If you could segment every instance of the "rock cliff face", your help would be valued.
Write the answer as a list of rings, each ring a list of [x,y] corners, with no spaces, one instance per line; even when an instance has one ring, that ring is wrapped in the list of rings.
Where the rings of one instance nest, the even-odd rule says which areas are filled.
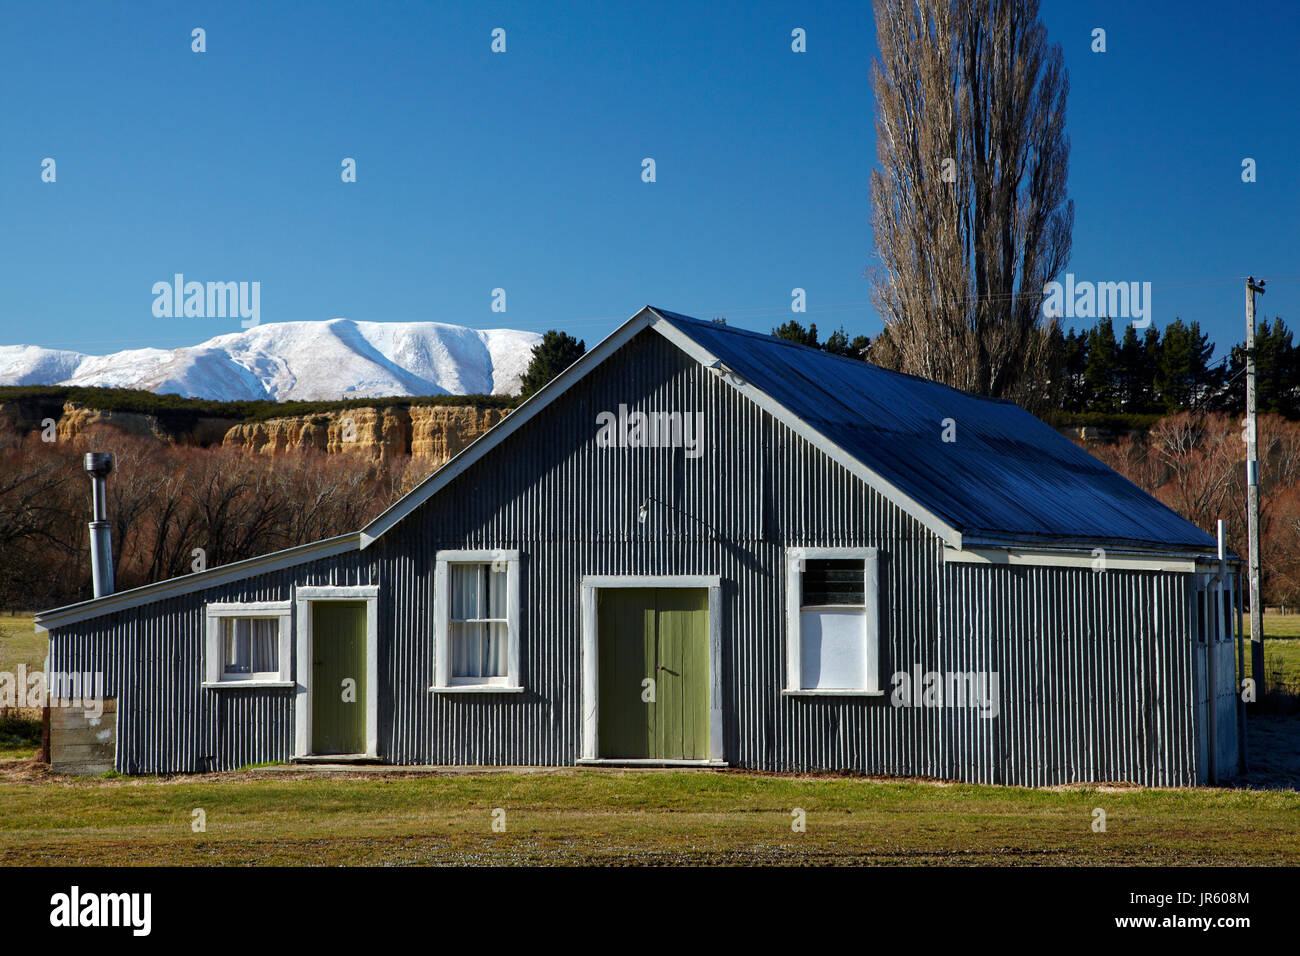
[[[177,444],[208,446],[218,444],[252,453],[271,454],[311,448],[331,453],[359,454],[379,459],[409,454],[438,466],[453,457],[508,414],[508,409],[473,405],[364,407],[251,422],[222,418],[197,418],[178,429],[152,414],[101,410],[69,402],[53,407],[15,402],[0,404],[0,423],[21,432],[43,430],[52,419],[59,441],[74,440],[91,427],[109,427],[131,435]]]
[[[0,403],[0,424],[19,432],[45,432],[48,422],[53,421],[57,440],[62,441],[76,439],[92,427],[108,427],[126,434],[178,444],[205,446],[221,444],[227,431],[238,423],[238,419],[213,417],[190,418],[183,425],[169,424],[153,414],[100,409],[72,402],[51,403],[37,399]]]
[[[227,432],[222,444],[256,453],[274,453],[312,447],[331,453],[361,454],[380,459],[407,454],[439,464],[448,460],[506,416],[507,409],[467,406],[428,406],[372,408],[359,408],[301,417],[289,417],[233,426]]]

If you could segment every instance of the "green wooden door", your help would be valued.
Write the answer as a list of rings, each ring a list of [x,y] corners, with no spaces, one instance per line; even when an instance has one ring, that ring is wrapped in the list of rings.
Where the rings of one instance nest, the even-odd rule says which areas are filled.
[[[657,624],[658,676],[656,692],[655,723],[659,757],[677,759],[707,759],[709,755],[709,686],[708,593],[705,589],[668,588],[657,590]]]
[[[706,589],[665,588],[661,589],[615,588],[598,590],[599,668],[599,755],[611,758],[674,759],[707,759],[709,755],[709,680],[708,593]]]
[[[313,602],[311,609],[313,662],[311,691],[312,701],[312,754],[360,754],[366,751],[366,679],[366,606],[364,602]]]

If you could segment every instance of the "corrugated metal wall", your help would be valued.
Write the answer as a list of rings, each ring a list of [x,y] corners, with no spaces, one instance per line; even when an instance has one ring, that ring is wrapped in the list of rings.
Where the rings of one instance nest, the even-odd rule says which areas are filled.
[[[1130,781],[1150,785],[1195,784],[1199,766],[1194,723],[1194,662],[1190,600],[1191,576],[1186,574],[1024,566],[949,564],[946,573],[945,620],[939,655],[940,670],[995,670],[1000,682],[1000,714],[996,720],[983,720],[972,711],[952,710],[942,742],[948,761],[959,764],[959,778],[989,782],[1043,785],[1074,781]]]
[[[289,689],[204,690],[205,604],[210,601],[250,602],[291,600],[293,585],[352,585],[373,583],[373,559],[353,553],[169,599],[51,631],[51,670],[55,672],[103,672],[105,696],[118,700],[118,748],[115,766],[120,772],[146,774],[232,769],[249,764],[288,760],[292,753],[294,693]]]
[[[118,768],[137,772],[198,769],[288,758],[292,748],[292,693],[201,691],[203,600],[287,600],[293,584],[379,584],[380,752],[391,763],[572,764],[581,749],[580,580],[586,574],[709,574],[723,577],[724,751],[733,764],[771,770],[829,769],[1035,784],[1086,778],[1193,783],[1195,767],[1184,585],[1176,575],[1007,569],[944,564],[938,538],[651,331],[627,346],[627,360],[606,363],[368,550],[106,618],[56,634],[57,666],[88,668],[103,654],[122,710]],[[882,551],[883,675],[896,670],[997,667],[1002,674],[1002,716],[994,720],[946,708],[894,707],[884,698],[794,698],[783,696],[785,546],[873,545]],[[521,551],[522,679],[527,691],[519,695],[436,695],[427,689],[434,681],[430,615],[433,559],[440,548],[499,548]],[[706,435],[702,457],[664,449],[595,447],[596,415],[622,404],[644,411],[704,412]],[[641,524],[636,513],[649,498],[649,518]]]

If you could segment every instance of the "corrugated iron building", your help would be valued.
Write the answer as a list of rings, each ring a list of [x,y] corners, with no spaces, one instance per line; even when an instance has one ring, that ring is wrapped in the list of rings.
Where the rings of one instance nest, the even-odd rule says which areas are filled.
[[[705,764],[785,771],[816,769],[1031,785],[1124,780],[1153,785],[1194,785],[1236,773],[1241,754],[1234,657],[1240,647],[1236,558],[1221,559],[1211,538],[1019,408],[772,338],[647,308],[363,531],[48,612],[37,619],[50,632],[51,672],[102,672],[105,695],[117,700],[115,769],[128,773],[192,772],[295,759],[373,759],[395,764],[571,765],[577,763]]]

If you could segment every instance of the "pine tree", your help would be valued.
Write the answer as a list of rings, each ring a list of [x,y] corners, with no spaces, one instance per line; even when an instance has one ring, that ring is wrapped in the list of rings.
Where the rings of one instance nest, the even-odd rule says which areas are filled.
[[[544,386],[585,354],[585,341],[575,339],[564,332],[556,330],[547,330],[541,343],[534,347],[530,363],[522,379],[520,397],[526,399]]]
[[[1292,343],[1292,333],[1280,317],[1273,323],[1262,321],[1256,335],[1257,397],[1259,410],[1283,415],[1294,419],[1300,412],[1300,405],[1297,401],[1297,388],[1300,384],[1297,375],[1297,352]]]
[[[1203,398],[1217,390],[1222,381],[1222,373],[1209,367],[1209,361],[1215,347],[1200,330],[1198,321],[1187,324],[1177,317],[1165,330],[1156,373],[1155,386],[1158,402],[1167,410],[1191,407]]]
[[[849,346],[849,340],[843,326],[827,337],[826,341],[822,344],[821,348],[828,353],[842,356],[847,354]]]
[[[1144,410],[1150,411],[1156,408],[1156,392],[1155,379],[1160,360],[1162,345],[1160,331],[1152,324],[1146,329],[1143,339],[1143,381],[1145,401]]]
[[[1084,374],[1085,386],[1090,399],[1088,410],[1107,412],[1118,411],[1117,391],[1118,351],[1111,318],[1102,318],[1088,334],[1087,357]]]
[[[797,321],[792,319],[772,331],[772,335],[782,339],[815,348],[821,348],[815,323],[806,329]]]
[[[1081,331],[1077,332],[1073,328],[1063,340],[1063,385],[1062,404],[1067,411],[1078,412],[1083,411],[1091,405],[1091,397],[1086,386],[1085,375],[1088,353],[1088,333]]]
[[[1130,324],[1126,326],[1118,354],[1118,369],[1120,400],[1124,412],[1137,413],[1150,411],[1154,402],[1154,382],[1159,351],[1159,332],[1153,327],[1148,328],[1143,338],[1139,339],[1136,329]]]

